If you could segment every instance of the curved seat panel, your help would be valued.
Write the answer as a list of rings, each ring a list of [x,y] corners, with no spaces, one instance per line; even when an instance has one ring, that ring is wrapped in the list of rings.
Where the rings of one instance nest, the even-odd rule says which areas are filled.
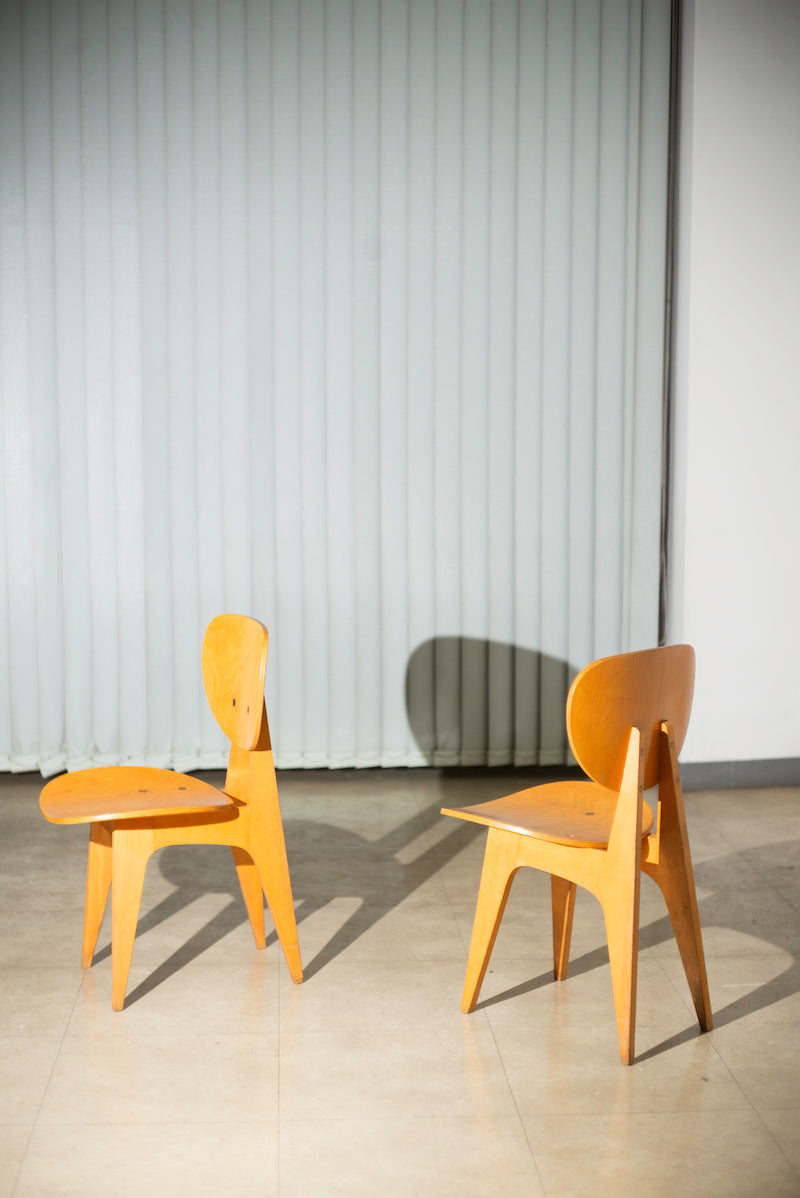
[[[40,796],[40,807],[44,816],[53,823],[67,824],[130,819],[154,816],[222,811],[236,805],[228,795],[200,779],[168,770],[149,767],[116,766],[83,770],[61,775],[50,781],[43,789]]]

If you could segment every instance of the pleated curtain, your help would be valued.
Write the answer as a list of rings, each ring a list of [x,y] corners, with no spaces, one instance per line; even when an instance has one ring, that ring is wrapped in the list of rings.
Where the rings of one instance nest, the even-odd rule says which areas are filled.
[[[199,654],[205,623],[221,610],[253,614],[270,630],[267,701],[279,766],[550,764],[567,761],[563,703],[574,671],[597,656],[657,643],[670,13],[668,0],[100,0],[8,0],[0,6],[0,529],[0,768],[55,770],[121,762],[193,768],[221,765],[224,743],[203,698]]]

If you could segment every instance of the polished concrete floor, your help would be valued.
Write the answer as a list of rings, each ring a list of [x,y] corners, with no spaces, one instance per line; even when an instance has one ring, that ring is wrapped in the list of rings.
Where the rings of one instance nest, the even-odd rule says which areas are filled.
[[[265,952],[255,950],[227,849],[165,848],[149,864],[126,1006],[116,1015],[110,1008],[110,948],[108,915],[90,972],[79,967],[86,829],[48,826],[38,813],[38,777],[0,775],[0,1196],[325,1196],[649,1196],[772,1198],[800,1195],[800,790],[701,792],[686,798],[716,1025],[708,1036],[699,1033],[660,896],[647,878],[643,883],[637,1062],[627,1069],[619,1061],[602,916],[593,897],[579,893],[569,980],[552,982],[548,880],[528,869],[517,877],[477,1012],[462,1016],[459,1002],[483,846],[481,829],[438,816],[441,804],[465,804],[520,788],[526,780],[497,771],[459,776],[431,770],[279,775],[306,980],[293,987],[272,935]]]

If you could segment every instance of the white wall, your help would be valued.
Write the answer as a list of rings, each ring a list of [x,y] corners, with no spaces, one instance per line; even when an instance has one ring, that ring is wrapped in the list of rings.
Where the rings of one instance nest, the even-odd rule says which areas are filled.
[[[800,758],[800,538],[797,531],[800,518],[800,2],[792,0],[685,0],[677,298],[674,457],[669,640],[689,640],[697,650],[698,672],[693,724],[682,757],[688,763]]]

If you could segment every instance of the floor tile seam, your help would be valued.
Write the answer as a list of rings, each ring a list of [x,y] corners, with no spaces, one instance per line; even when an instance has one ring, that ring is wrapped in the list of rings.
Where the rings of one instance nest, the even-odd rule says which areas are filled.
[[[344,1038],[351,1040],[358,1036],[362,1041],[367,1042],[372,1039],[385,1041],[388,1035],[402,1043],[403,1033],[408,1028],[400,1024],[395,1025],[386,1023],[371,1028],[347,1026],[338,1026],[292,1030],[286,1033],[287,1040],[296,1043],[305,1039],[334,1038],[339,1039]],[[436,1037],[448,1032],[457,1034],[459,1026],[454,1023],[415,1021],[415,1027],[419,1035],[426,1034]]]
[[[596,1109],[564,1110],[551,1110],[531,1109],[521,1115],[522,1121],[542,1118],[565,1119],[599,1119],[611,1117],[644,1118],[656,1117],[661,1118],[684,1117],[693,1121],[701,1121],[707,1115],[725,1116],[735,1114],[756,1115],[757,1111],[745,1100],[742,1105],[738,1105],[707,1103],[701,1106],[687,1107],[630,1104],[608,1105]],[[636,1069],[636,1063],[630,1066],[623,1066],[619,1068]]]
[[[707,1112],[720,1115],[757,1113],[746,1107],[704,1107],[699,1110],[695,1108],[670,1108],[634,1109],[624,1106],[620,1106],[593,1111],[535,1111],[522,1117],[525,1121],[531,1121],[541,1119],[564,1120],[605,1120],[623,1115],[626,1119],[637,1119],[646,1120],[652,1117],[680,1117],[695,1120]],[[620,1066],[620,1068],[635,1068],[635,1062],[633,1066]]]
[[[637,1021],[637,1030],[665,1034],[669,1037],[687,1034],[694,1031],[698,1040],[703,1034],[696,1022],[677,1025],[673,1022],[664,1022],[645,1020],[638,1016]],[[598,1028],[598,1021],[587,1018],[581,1021],[570,1021],[558,1024],[557,1033],[579,1032]],[[492,1028],[508,1030],[519,1028],[520,1020],[487,1017]],[[549,1038],[552,1029],[548,1026],[540,1032],[543,1039]],[[612,1010],[608,1025],[609,1030],[613,1029],[614,1012]],[[536,1029],[527,1031],[531,1037],[536,1038]]]
[[[16,1174],[10,1194],[10,1198],[14,1198],[14,1195],[18,1193],[20,1179],[27,1155],[30,1147],[36,1124],[34,1123],[28,1124],[13,1125],[15,1126],[28,1126],[29,1130],[27,1141],[18,1165]]]
[[[705,1037],[711,1048],[717,1056],[720,1062],[726,1071],[731,1081],[742,1096],[749,1109],[757,1113],[757,1108],[748,1095],[731,1067],[725,1059],[715,1043],[713,1035],[714,1030],[712,1027],[708,1034],[704,1033]]]
[[[504,1060],[495,1035],[494,1029],[483,1011],[480,1013],[484,1015],[484,1021],[489,1030],[495,1050],[514,1108],[521,1130],[531,1156],[532,1163],[544,1197],[548,1198],[548,1192],[545,1187],[543,1177],[526,1128],[523,1116],[520,1110],[516,1095],[509,1079]]]
[[[335,1122],[358,1123],[379,1123],[383,1124],[394,1123],[420,1123],[426,1125],[436,1122],[458,1122],[470,1124],[479,1121],[490,1123],[505,1121],[518,1125],[520,1121],[519,1113],[515,1111],[513,1114],[459,1114],[432,1112],[421,1115],[350,1115],[340,1116],[335,1113],[330,1115],[308,1114],[283,1116],[280,1121],[287,1124],[306,1123],[316,1123],[322,1126]]]
[[[23,970],[31,972],[40,971],[50,971],[54,970],[65,971],[70,971],[80,975],[81,979],[83,978],[85,971],[81,966],[67,963],[56,964],[52,963],[31,962],[29,963],[1,962],[4,971]]]
[[[395,951],[390,955],[359,958],[350,958],[346,960],[335,958],[327,962],[319,971],[315,970],[311,977],[324,971],[348,969],[361,971],[372,966],[384,966],[388,964],[417,969],[427,965],[450,965],[462,959],[460,955],[444,953],[425,956],[405,956]],[[297,988],[288,975],[282,973],[283,982],[292,988],[286,991],[291,994]]]
[[[420,969],[430,965],[450,965],[462,960],[461,955],[411,956],[403,956],[387,949],[387,955],[378,955],[362,958],[353,958],[348,961],[342,961],[338,967],[346,966],[358,967],[359,970],[373,966],[384,966],[388,964],[402,964]],[[334,965],[334,959],[326,962],[322,968],[326,969]],[[309,980],[322,970],[315,969]]]
[[[660,972],[660,975],[670,988],[672,992],[690,1013],[694,1013],[694,1005],[687,1001],[683,993],[669,975],[668,971],[664,967],[662,960],[658,956],[654,954],[651,959],[655,962]],[[688,986],[688,979],[684,970],[682,976]],[[647,1026],[662,1026],[659,1024],[652,1024],[647,1020]],[[638,1017],[637,1013],[637,1022],[643,1023]]]
[[[717,955],[718,959],[729,959],[733,957],[746,961],[761,961],[771,956],[783,958],[789,956],[793,958],[792,964],[795,965],[794,954],[788,950],[781,948],[775,947],[766,949],[762,951],[753,951],[751,950],[734,952]]]
[[[460,939],[464,948],[464,952],[468,954],[469,950],[469,946],[466,942],[462,928],[453,901],[452,897],[444,879],[442,879],[442,888],[445,894],[450,914]]]
[[[286,1032],[286,1040],[295,1041],[305,1036],[371,1037],[383,1037],[390,1036],[401,1039],[408,1030],[408,1023],[394,1023],[384,1020],[380,1024],[376,1023],[373,1027],[365,1027],[363,1023],[359,1025],[335,1024],[337,1025],[293,1029]],[[436,1036],[450,1031],[455,1033],[459,1026],[453,1021],[447,1021],[444,1017],[427,1020],[415,1020],[414,1025],[418,1033]]]
[[[226,1119],[153,1119],[141,1118],[121,1120],[99,1120],[95,1118],[72,1121],[66,1120],[51,1121],[32,1126],[32,1133],[40,1127],[48,1132],[54,1128],[62,1128],[79,1127],[83,1128],[156,1127],[183,1127],[192,1128],[213,1127],[228,1128],[242,1124],[249,1126],[277,1126],[278,1117],[264,1118],[248,1118],[237,1113]]]
[[[768,1134],[789,1166],[798,1177],[800,1177],[800,1167],[796,1166],[789,1157],[780,1142],[764,1119],[762,1112],[768,1110],[795,1110],[795,1107],[765,1107],[754,1107],[755,1112],[758,1117],[761,1124],[765,1129]]]
[[[267,1046],[271,1043],[277,1049],[279,1042],[274,1032],[246,1032],[206,1031],[135,1031],[131,1032],[126,1031],[108,1032],[80,1031],[65,1034],[59,1049],[59,1054],[67,1039],[72,1045],[77,1041],[85,1040],[95,1043],[102,1041],[117,1042],[124,1040],[128,1042],[163,1040],[177,1041],[214,1040],[228,1040],[265,1041]]]
[[[67,1040],[69,1027],[76,1009],[80,994],[85,984],[88,971],[84,971],[76,990],[70,1010],[65,1022],[63,1032],[60,1039],[58,1048],[54,1055],[50,1070],[38,1104],[31,1132],[20,1167],[20,1175],[30,1147],[30,1141],[33,1135],[34,1129],[40,1125],[41,1114],[60,1058]],[[19,1183],[19,1174],[15,1186],[15,1192]]]
[[[774,884],[772,880],[773,875],[771,871],[765,866],[763,870],[758,866],[751,863],[748,863],[758,880],[759,886],[769,890],[771,897],[779,899],[781,903],[792,910],[796,909],[791,900],[786,898],[782,893]],[[743,849],[739,852],[747,851]]]

